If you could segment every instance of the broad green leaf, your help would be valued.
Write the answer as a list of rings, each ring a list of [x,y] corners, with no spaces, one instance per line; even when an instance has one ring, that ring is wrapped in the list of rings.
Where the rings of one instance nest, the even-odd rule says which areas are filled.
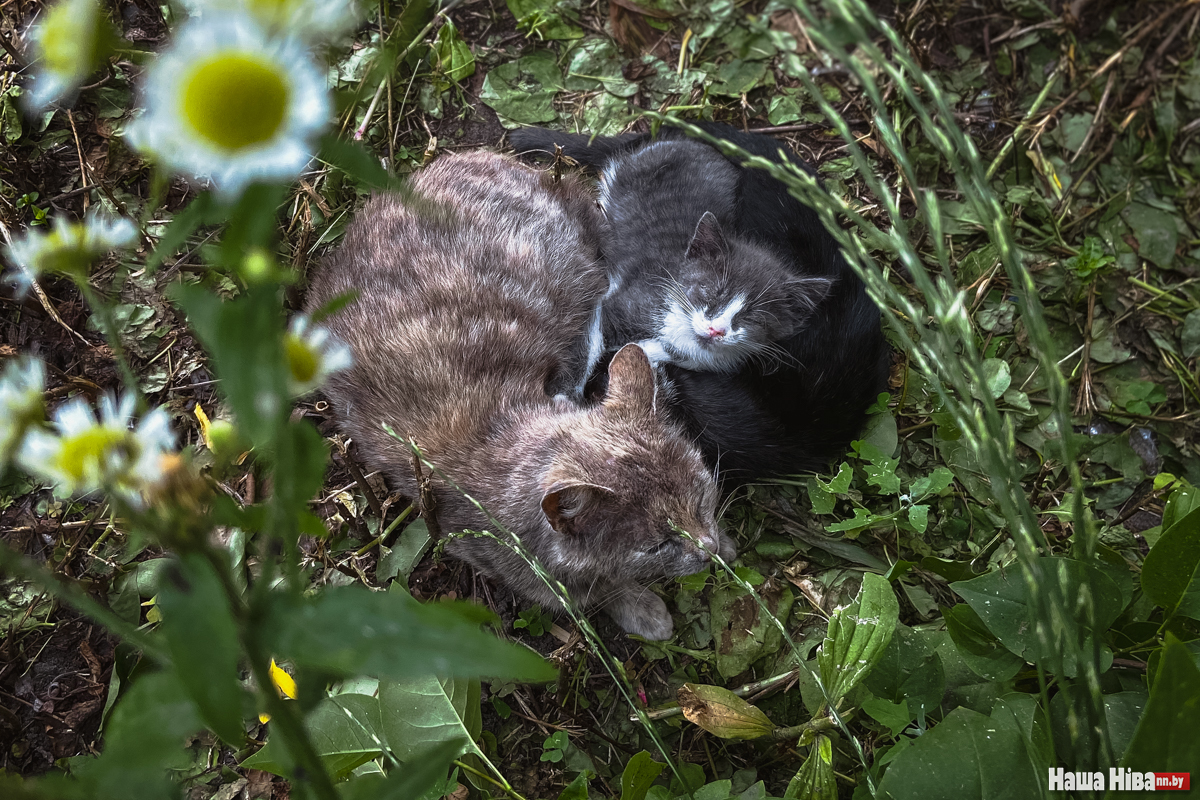
[[[517,60],[500,65],[490,71],[485,77],[480,100],[495,111],[505,127],[510,128],[557,120],[557,112],[552,105],[555,95],[562,84],[562,77],[553,54],[543,50],[539,50]]]
[[[895,703],[906,700],[908,709],[923,723],[925,714],[930,713],[940,705],[947,685],[940,658],[928,645],[922,635],[903,625],[897,623],[894,634],[863,683],[876,696]]]
[[[836,800],[838,796],[837,786],[832,761],[832,743],[828,737],[820,735],[815,738],[809,754],[796,774],[789,783],[784,795],[784,800]]]
[[[1163,524],[1164,531],[1189,514],[1194,510],[1200,507],[1200,488],[1188,485],[1184,485],[1173,490],[1166,502],[1163,513]],[[1160,488],[1156,482],[1155,489]]]
[[[701,684],[685,683],[678,691],[678,699],[684,717],[692,723],[721,738],[730,739],[754,739],[769,735],[776,727],[762,711],[724,687]]]
[[[1070,713],[1073,702],[1078,709],[1079,692],[1086,690],[1079,683],[1064,685],[1051,700],[1051,727],[1057,753],[1067,768],[1080,769],[1074,754],[1080,750],[1088,751],[1097,745],[1087,728],[1075,731]],[[1105,714],[1104,718],[1109,742],[1118,761],[1124,754],[1134,734],[1135,728],[1145,709],[1149,694],[1143,685],[1134,690],[1100,695]],[[1084,738],[1087,743],[1078,747],[1072,736]]]
[[[633,756],[626,765],[621,778],[621,793],[620,800],[645,800],[647,792],[654,781],[667,765],[663,763],[654,761],[649,752],[641,751]]]
[[[382,730],[380,703],[376,698],[361,694],[342,694],[321,701],[305,718],[304,726],[318,755],[333,778],[337,780],[347,775],[355,768],[380,756],[386,748]],[[243,761],[241,767],[257,769],[286,777],[290,775],[294,766],[289,753],[278,736],[271,735],[266,745],[256,753]]]
[[[714,590],[710,601],[711,629],[715,644],[717,670],[723,677],[730,678],[743,672],[755,661],[765,655],[776,653],[782,644],[782,636],[775,624],[763,611],[756,600],[735,584]],[[773,616],[786,626],[794,596],[787,586],[772,583],[759,588],[762,599]]]
[[[588,791],[588,784],[591,774],[585,770],[579,774],[560,794],[558,800],[588,800],[589,796]]]
[[[1163,210],[1139,203],[1131,203],[1122,211],[1122,215],[1132,229],[1137,241],[1138,255],[1162,268],[1170,267],[1175,257],[1178,235],[1175,217]]]
[[[899,800],[1033,800],[1047,795],[1045,774],[1035,767],[1016,721],[1008,711],[988,717],[960,706],[951,711],[942,722],[933,726],[898,755],[892,762],[879,785],[879,796]]]
[[[175,567],[164,570],[158,592],[158,604],[163,616],[162,629],[179,679],[195,703],[205,723],[228,744],[240,748],[245,738],[241,717],[242,691],[239,683],[238,660],[240,651],[237,630],[221,580],[210,563],[201,556],[190,554],[180,558]]]
[[[575,91],[594,91],[601,88],[620,98],[630,98],[638,92],[638,85],[626,79],[623,74],[624,60],[613,42],[606,38],[586,39],[570,51],[564,88]],[[588,127],[589,132],[603,133]]]
[[[401,534],[400,539],[393,548],[381,548],[381,554],[376,569],[376,580],[381,583],[394,579],[402,586],[406,588],[409,577],[432,543],[425,519],[418,519],[405,527]]]
[[[460,754],[461,741],[446,741],[424,754],[422,758],[393,769],[388,776],[368,775],[353,779],[338,786],[341,800],[410,800],[421,798],[438,784],[445,776],[450,763]]]
[[[954,475],[952,471],[944,467],[938,467],[930,474],[916,479],[911,486],[909,492],[914,501],[933,495],[938,495],[951,485],[954,479]]]
[[[828,694],[831,703],[836,703],[870,671],[882,656],[888,645],[898,622],[899,605],[890,583],[874,573],[865,573],[859,595],[851,605],[836,610],[830,619],[827,632],[817,657],[822,683]]]
[[[1144,560],[1140,583],[1147,595],[1170,615],[1177,612],[1200,620],[1200,507],[1192,510],[1164,531]]]
[[[1064,674],[1073,678],[1078,664],[1071,656],[1077,649],[1076,643],[1088,635],[1097,635],[1108,629],[1123,609],[1120,589],[1102,570],[1072,559],[1045,557],[1039,559],[1043,575],[1047,580],[1057,582],[1061,597],[1078,598],[1086,590],[1090,596],[1095,618],[1091,621],[1070,616],[1066,617],[1066,628],[1062,633],[1063,641],[1049,643],[1049,650],[1044,651],[1037,638],[1036,627],[1031,624],[1033,605],[1026,580],[1019,569],[998,570],[968,581],[952,583],[951,587],[964,598],[990,631],[1011,651],[1032,663],[1062,659]],[[1080,603],[1074,608],[1081,617],[1084,607]]]
[[[191,762],[184,746],[185,737],[196,732],[203,724],[185,689],[173,671],[145,675],[134,682],[126,695],[116,705],[106,730],[104,751],[99,759],[84,761],[73,770],[88,790],[84,796],[94,800],[154,800],[171,796],[175,785],[167,773],[167,769],[183,769]]]
[[[1184,358],[1191,358],[1200,354],[1200,309],[1189,312],[1185,317],[1181,333],[1181,344]]]
[[[929,509],[928,505],[921,504],[912,506],[907,509],[907,516],[909,524],[919,533],[923,533],[927,530]]]
[[[324,673],[400,678],[436,673],[452,676],[483,675],[537,681],[553,679],[555,671],[530,649],[503,641],[479,629],[479,611],[464,603],[421,604],[401,590],[374,592],[360,585],[328,588],[315,597],[295,600],[280,595],[261,626],[266,645],[277,659],[292,660],[302,672],[308,667]]]
[[[474,74],[476,65],[475,57],[451,20],[447,19],[438,32],[433,50],[437,65],[446,78],[453,82],[457,83]]]
[[[987,391],[993,399],[1001,397],[1011,384],[1011,376],[1008,363],[1003,360],[995,358],[989,358],[984,360],[983,364],[984,380]]]
[[[1161,661],[1148,704],[1121,763],[1123,767],[1137,771],[1174,772],[1191,772],[1194,779],[1200,762],[1200,727],[1196,723],[1200,710],[1200,670],[1185,646],[1168,632]]]
[[[482,756],[482,751],[474,744],[481,731],[480,702],[481,691],[478,679],[423,676],[396,682],[382,681],[379,690],[379,705],[382,715],[382,728],[389,746],[397,759],[405,763],[424,757],[431,747],[452,741],[461,742],[460,753],[469,751]]]
[[[871,717],[888,728],[893,737],[899,735],[915,718],[914,712],[910,711],[907,701],[901,701],[896,703],[876,697],[869,697],[861,702],[861,709]]]
[[[1014,677],[1025,663],[1022,658],[1005,648],[970,605],[963,603],[942,610],[948,631],[960,655],[972,671],[986,679],[996,681],[1006,681]]]

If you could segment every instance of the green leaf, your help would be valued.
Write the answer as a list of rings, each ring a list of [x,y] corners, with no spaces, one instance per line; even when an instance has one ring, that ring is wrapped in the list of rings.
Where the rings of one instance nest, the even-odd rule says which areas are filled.
[[[897,630],[862,683],[877,697],[896,703],[907,700],[907,707],[923,724],[924,716],[940,706],[946,687],[946,680],[940,657],[928,645],[920,634],[903,625],[896,624]]]
[[[832,761],[832,742],[827,736],[819,735],[815,740],[808,756],[799,770],[789,783],[784,795],[784,800],[837,800],[838,794]]]
[[[862,710],[871,717],[888,728],[893,737],[897,736],[915,719],[915,714],[909,710],[908,702],[904,700],[896,703],[876,697],[869,697],[861,703]]]
[[[1001,397],[1011,384],[1011,376],[1008,363],[1003,360],[995,358],[984,359],[983,365],[984,381],[987,391],[993,399]]]
[[[968,581],[952,583],[951,587],[964,598],[991,632],[1011,651],[1032,663],[1043,661],[1053,664],[1061,658],[1066,677],[1074,677],[1077,665],[1074,658],[1062,658],[1075,652],[1075,642],[1087,635],[1096,635],[1106,630],[1120,614],[1123,606],[1120,589],[1102,570],[1072,559],[1046,557],[1038,560],[1044,578],[1056,583],[1061,597],[1076,598],[1086,585],[1090,591],[1095,611],[1094,624],[1082,619],[1067,617],[1061,640],[1049,644],[1049,650],[1044,650],[1037,638],[1028,583],[1019,569],[998,570]]]
[[[714,590],[710,601],[711,629],[715,644],[717,670],[723,677],[730,678],[743,672],[755,661],[765,655],[777,652],[782,644],[782,636],[779,630],[759,605],[755,598],[734,584]],[[772,583],[760,588],[761,597],[770,612],[786,626],[794,597],[788,587]]]
[[[342,778],[359,766],[380,756],[386,748],[382,734],[380,701],[368,695],[348,693],[322,700],[305,718],[304,726],[317,753],[334,781]],[[279,737],[272,735],[264,747],[241,763],[240,767],[257,769],[286,777],[292,773],[293,765],[290,755]]]
[[[928,521],[929,505],[915,505],[907,508],[907,515],[908,521],[918,533],[924,533],[928,525]]]
[[[1200,761],[1200,726],[1195,725],[1200,710],[1200,671],[1185,645],[1168,632],[1157,675],[1146,708],[1122,762],[1123,767],[1137,771],[1174,772],[1192,772],[1194,778]]]
[[[600,88],[620,98],[630,98],[638,92],[638,85],[625,79],[623,72],[625,62],[613,41],[606,38],[594,38],[585,40],[571,50],[567,68],[565,88],[574,91],[595,91]]]
[[[654,761],[649,752],[641,751],[633,756],[626,765],[621,778],[621,791],[620,800],[645,800],[649,788],[665,768],[665,764]]]
[[[382,728],[389,746],[396,758],[405,763],[423,759],[433,746],[454,741],[460,742],[459,754],[469,751],[481,756],[482,752],[475,743],[481,731],[480,684],[477,679],[422,676],[396,682],[382,681],[379,688],[379,704],[382,714]]]
[[[1122,215],[1132,229],[1137,241],[1138,255],[1162,268],[1170,267],[1175,257],[1178,235],[1175,219],[1172,215],[1160,209],[1139,203],[1132,203],[1123,209]]]
[[[400,539],[393,548],[381,547],[381,554],[376,570],[376,580],[381,583],[394,579],[406,589],[408,578],[428,550],[432,542],[425,519],[418,519],[405,527],[401,534]]]
[[[1006,681],[1014,677],[1024,664],[1024,660],[1004,647],[970,605],[963,603],[942,610],[947,629],[962,659],[972,671],[984,678],[993,681]]]
[[[960,706],[951,711],[942,722],[930,728],[892,761],[879,785],[879,796],[899,800],[993,800],[997,798],[1017,798],[1028,800],[1047,796],[1045,774],[1036,769],[1017,723],[1007,710],[988,717]]]
[[[754,739],[769,735],[776,727],[762,711],[724,687],[703,684],[685,683],[678,691],[678,698],[683,715],[688,721],[721,738],[730,739]]]
[[[363,187],[370,189],[403,191],[404,183],[388,172],[371,152],[359,142],[349,142],[341,139],[335,134],[331,133],[322,137],[320,144],[319,159],[343,171]]]
[[[938,467],[930,475],[921,477],[914,481],[910,488],[909,494],[914,501],[921,500],[932,495],[938,495],[951,485],[954,478],[953,472],[945,467]]]
[[[449,765],[461,752],[461,742],[453,740],[441,743],[424,754],[421,759],[405,764],[401,768],[392,770],[386,778],[378,775],[368,775],[352,779],[338,787],[341,800],[411,800],[422,797],[445,777]]]
[[[245,739],[241,714],[242,692],[239,682],[238,661],[240,651],[236,626],[222,582],[209,562],[200,555],[190,554],[181,557],[175,568],[165,569],[158,593],[158,605],[163,615],[162,629],[176,671],[207,725],[228,744],[239,748]]]
[[[515,128],[524,125],[557,120],[557,112],[552,105],[555,95],[562,84],[562,77],[553,54],[542,49],[517,60],[500,65],[489,72],[485,77],[479,100],[495,110],[505,128]]]
[[[1145,558],[1141,578],[1142,586],[1147,595],[1170,615],[1177,612],[1200,620],[1200,508],[1194,508],[1164,531]]]
[[[457,83],[474,74],[476,66],[475,57],[451,20],[447,19],[438,32],[433,50],[436,66],[448,80]]]
[[[533,682],[553,679],[555,671],[535,653],[522,646],[505,642],[479,629],[478,610],[465,603],[421,604],[395,586],[388,592],[374,592],[360,585],[328,588],[314,598],[297,600],[279,596],[262,625],[266,646],[277,658],[292,660],[297,666],[340,675],[368,675],[401,679],[434,673],[451,676],[487,675],[493,677],[510,677]]]
[[[106,730],[104,751],[99,759],[86,761],[72,770],[89,790],[83,795],[92,800],[156,800],[174,795],[175,783],[167,774],[167,769],[182,769],[191,762],[183,746],[185,737],[196,732],[203,725],[195,707],[174,671],[147,674],[135,681],[127,693],[116,705]]]
[[[1189,359],[1200,354],[1200,309],[1189,312],[1185,317],[1181,333],[1181,343],[1184,357]]]
[[[830,619],[826,635],[817,656],[821,679],[831,703],[836,703],[870,671],[882,656],[892,637],[898,621],[899,605],[889,582],[874,573],[865,573],[859,595],[851,605],[836,610]]]
[[[584,30],[571,22],[577,13],[564,2],[552,0],[506,0],[507,7],[517,22],[518,28],[541,40],[565,40],[583,38]]]
[[[560,794],[558,800],[588,800],[589,796],[588,791],[588,785],[591,775],[587,770],[579,774]]]
[[[235,300],[225,301],[200,287],[179,284],[174,291],[174,298],[184,309],[193,328],[211,355],[222,389],[237,419],[239,430],[250,437],[256,447],[267,446],[287,419],[291,405],[282,343],[284,326],[277,286],[254,287]]]

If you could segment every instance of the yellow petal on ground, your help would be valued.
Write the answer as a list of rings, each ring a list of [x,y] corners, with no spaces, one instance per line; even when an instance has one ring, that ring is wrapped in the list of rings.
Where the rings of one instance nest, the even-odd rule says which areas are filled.
[[[210,433],[211,422],[209,418],[202,408],[200,404],[196,403],[194,409],[194,414],[200,426],[202,436],[206,446],[210,451],[214,449]]]
[[[271,678],[276,687],[282,695],[290,699],[296,699],[297,695],[297,688],[296,683],[292,676],[276,664],[272,658],[269,670]]]

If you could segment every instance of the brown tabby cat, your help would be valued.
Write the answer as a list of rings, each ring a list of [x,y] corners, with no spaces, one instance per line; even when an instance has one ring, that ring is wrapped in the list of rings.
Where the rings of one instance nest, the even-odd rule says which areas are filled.
[[[664,603],[645,586],[660,577],[689,574],[706,566],[706,552],[673,532],[672,524],[687,530],[708,548],[731,557],[733,546],[714,521],[718,491],[695,446],[657,414],[655,377],[646,356],[636,345],[623,348],[611,362],[609,392],[601,404],[584,408],[559,391],[578,384],[587,374],[587,331],[608,283],[597,251],[599,218],[594,200],[574,178],[553,179],[498,154],[476,152],[443,157],[413,178],[408,196],[380,196],[371,200],[348,230],[345,241],[314,278],[308,301],[310,311],[349,291],[359,297],[326,321],[330,331],[353,348],[354,367],[334,374],[325,389],[343,426],[370,467],[384,469],[396,486],[416,496],[409,449],[382,430],[384,422],[419,444],[428,459],[509,528],[567,590],[576,606],[601,605],[627,631],[652,639],[670,638],[674,626]],[[470,536],[451,540],[448,550],[533,600],[554,609],[560,605],[539,577],[510,549],[491,539]],[[434,480],[438,519],[446,531],[495,529],[473,504],[440,480]]]

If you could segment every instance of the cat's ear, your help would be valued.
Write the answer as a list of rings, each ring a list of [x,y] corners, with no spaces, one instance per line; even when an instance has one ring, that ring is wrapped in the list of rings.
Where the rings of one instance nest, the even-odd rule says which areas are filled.
[[[705,212],[698,223],[686,253],[686,257],[690,259],[705,259],[722,257],[728,253],[728,245],[718,220],[711,212]]]
[[[600,496],[605,493],[612,494],[611,490],[605,487],[581,482],[556,482],[547,490],[542,499],[541,506],[548,522],[555,531],[568,535],[575,532],[578,519],[597,503]]]
[[[806,316],[814,311],[830,292],[834,284],[834,280],[818,277],[790,279],[785,286],[789,306],[798,310]]]
[[[604,410],[635,416],[652,416],[655,412],[657,386],[654,371],[646,354],[638,344],[627,344],[618,351],[610,363],[608,370],[608,391],[603,403]]]

